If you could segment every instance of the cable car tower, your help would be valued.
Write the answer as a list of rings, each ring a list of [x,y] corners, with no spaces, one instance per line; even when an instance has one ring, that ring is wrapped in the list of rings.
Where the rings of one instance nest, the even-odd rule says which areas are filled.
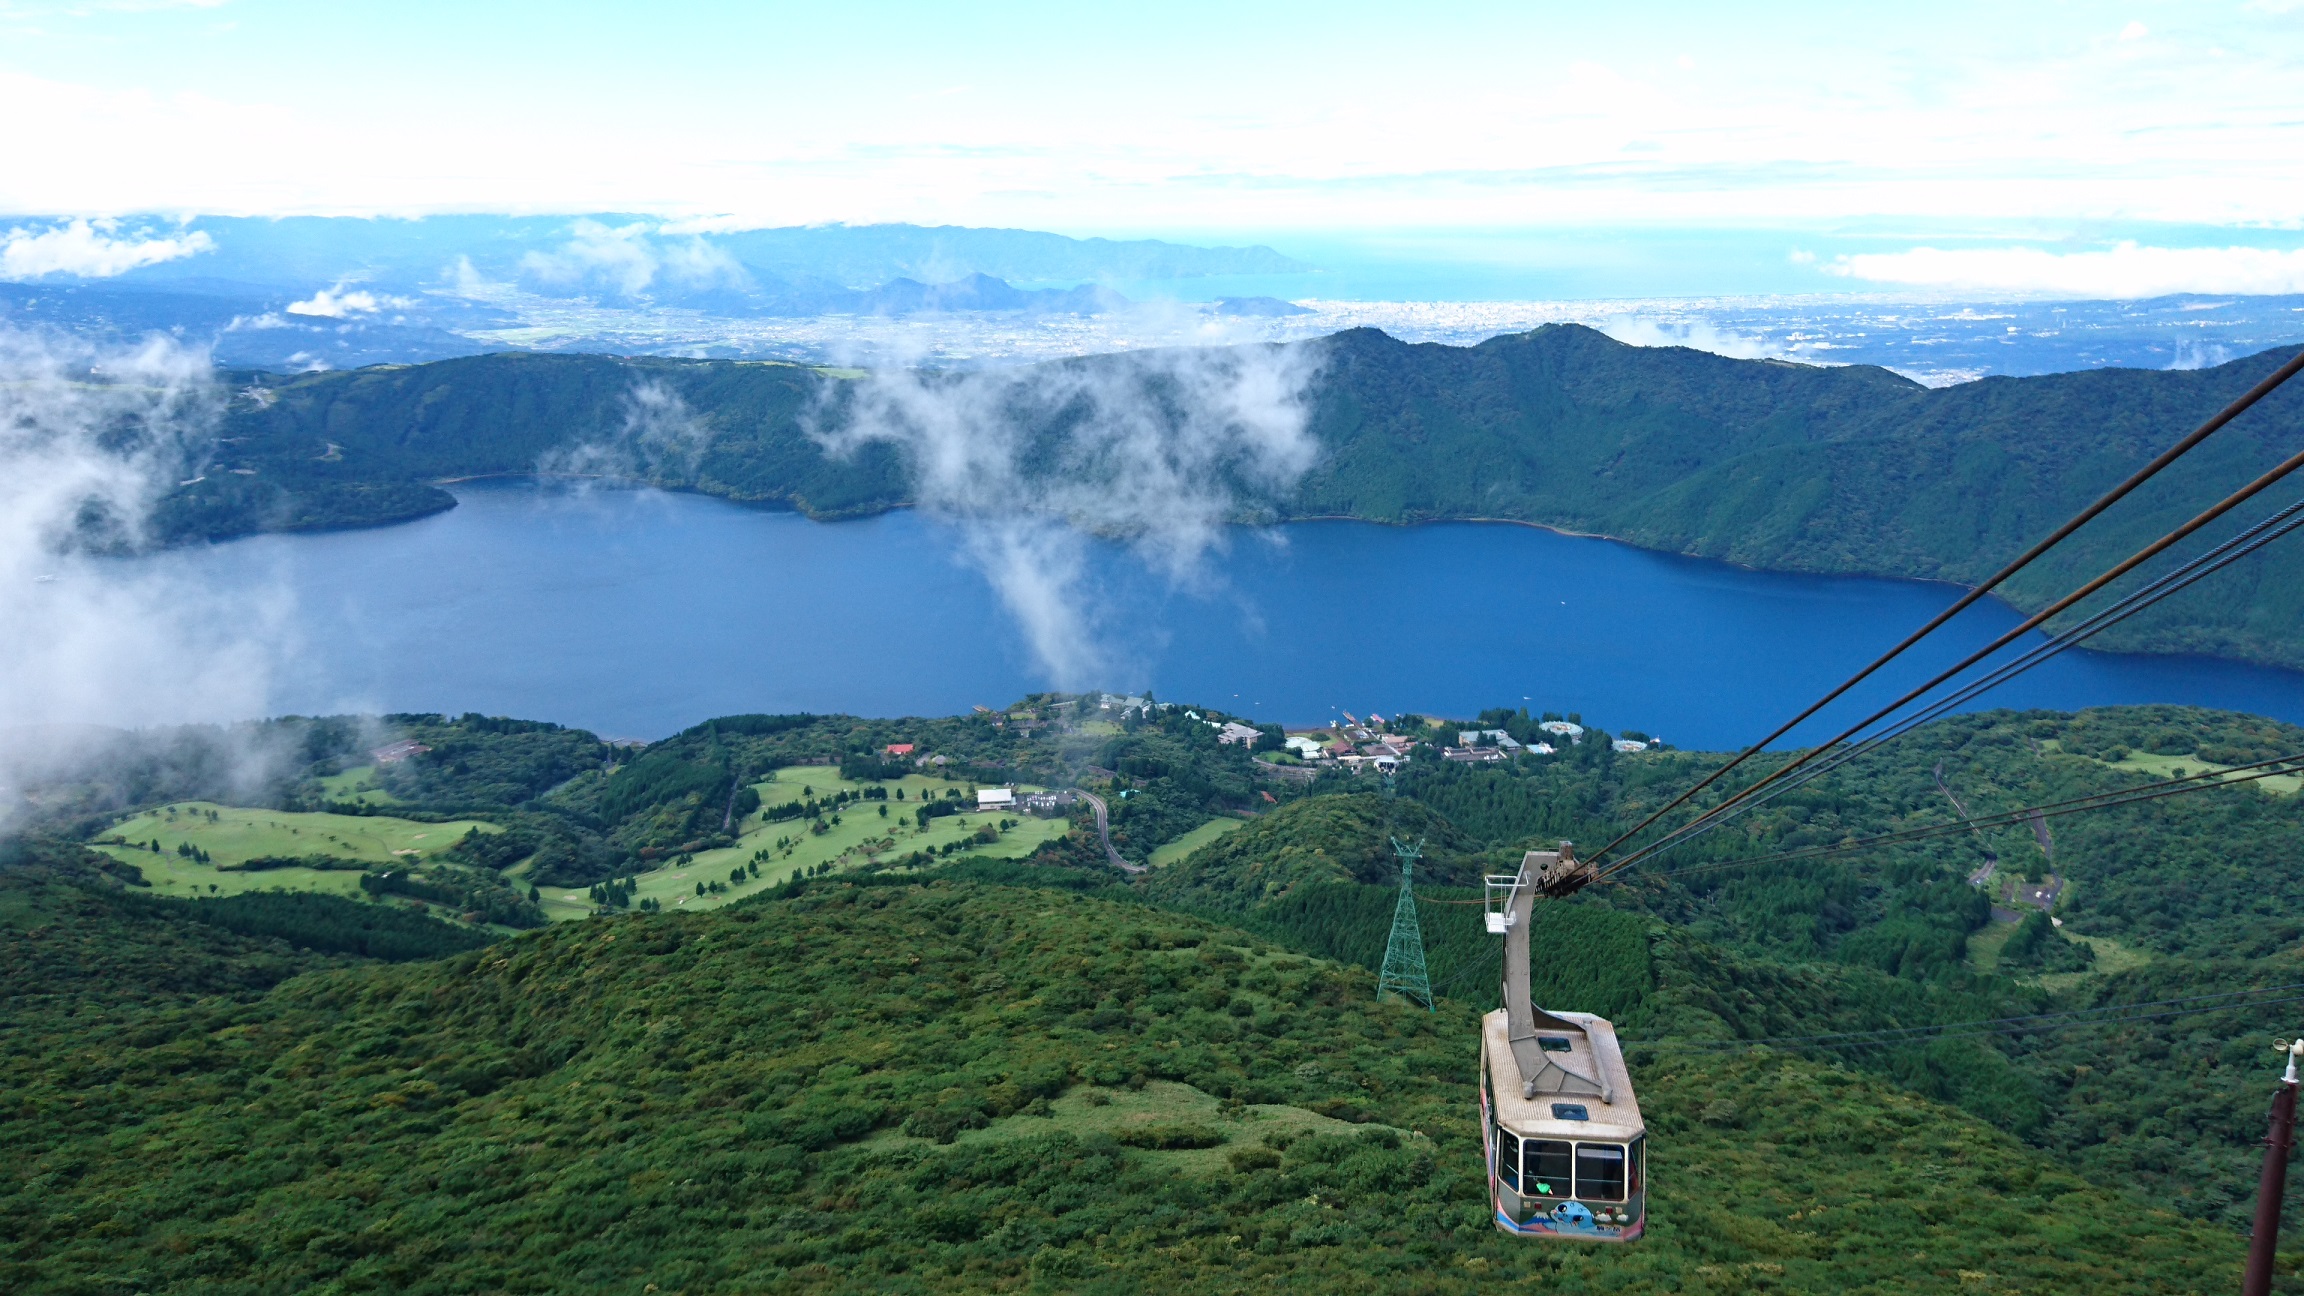
[[[1388,991],[1435,1011],[1412,884],[1412,865],[1420,855],[1422,840],[1411,847],[1393,836],[1391,842],[1401,866],[1400,890],[1377,991],[1379,1001]]]
[[[1567,896],[1596,878],[1594,866],[1575,858],[1571,844],[1563,841],[1558,851],[1527,851],[1517,874],[1487,877],[1487,930],[1505,937],[1501,994],[1503,1006],[1481,1022],[1480,1097],[1494,1224],[1509,1236],[1627,1243],[1645,1229],[1645,1128],[1612,1024],[1592,1013],[1547,1011],[1534,1004],[1530,983],[1531,923],[1537,898]],[[1552,962],[1574,959],[1576,950],[1547,945],[1542,952]]]

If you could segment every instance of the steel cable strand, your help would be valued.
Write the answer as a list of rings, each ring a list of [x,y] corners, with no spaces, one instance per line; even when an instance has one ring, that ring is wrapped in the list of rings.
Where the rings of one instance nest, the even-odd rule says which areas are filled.
[[[1988,1022],[1958,1023],[1875,1032],[1849,1032],[1833,1036],[1671,1041],[1673,1048],[1720,1050],[1761,1046],[1786,1049],[1884,1047],[1943,1039],[1975,1038],[1988,1035],[2049,1034],[2066,1029],[2201,1015],[2304,1002],[2304,994],[2274,998],[2238,998],[2230,1002],[2109,1016],[2085,1016],[2050,1024],[2034,1024],[2026,1019],[2009,1019],[2013,1024],[2001,1025]],[[2232,992],[2232,996],[2259,994],[2293,987],[2267,987],[2264,991]],[[2119,1008],[2150,1006],[2146,1005],[2113,1005],[2090,1013]]]
[[[1858,1039],[1916,1036],[1947,1029],[1993,1026],[2020,1026],[2026,1024],[2089,1017],[2095,1014],[2127,1011],[2132,1009],[2198,1005],[2214,1000],[2229,1000],[2293,990],[2304,991],[2304,982],[2300,982],[2125,1003],[2097,1005],[2090,1007],[1952,1023],[1938,1023],[1865,1030],[1694,1042],[1690,1043],[1755,1044],[1827,1043]]]
[[[2070,798],[2077,804],[2082,800],[2093,805],[2072,805],[2068,803],[2050,803],[1979,816],[1905,830],[1880,837],[1865,837],[1857,842],[1827,846],[1803,846],[1800,850],[1732,860],[1715,860],[1708,865],[1690,865],[1681,869],[1669,869],[1653,876],[1676,876],[1749,865],[1789,858],[1808,858],[1847,851],[1871,844],[1893,844],[1900,839],[1923,839],[1927,837],[1943,837],[1974,828],[2011,828],[2031,814],[2043,814],[2050,819],[2067,814],[2075,814],[2083,809],[2107,809],[2116,805],[2130,805],[2141,800],[2154,800],[2186,791],[2197,791],[2286,775],[2296,772],[2287,768],[2268,768],[2261,773],[2230,777],[2245,770],[2255,770],[2261,766],[2284,766],[2304,758],[2304,756],[2277,756],[2271,761],[2252,761],[2244,766],[2232,766],[2154,784],[2137,784],[2129,789],[2117,789],[2079,798]],[[1632,866],[1630,861],[1621,869],[1615,869],[1600,881],[1615,881],[1619,873]],[[2147,793],[2147,796],[2129,796],[2129,793]],[[2191,786],[2173,786],[2173,784],[2191,784]],[[1641,861],[1651,856],[1640,856]]]
[[[2085,804],[2057,803],[1921,827],[1873,837],[1745,858],[1693,865],[1646,875],[1658,879],[1819,858],[1883,846],[1964,834],[1972,829],[2013,827],[2034,814],[2051,818],[2145,802],[2295,773],[2289,766],[2304,761],[2304,757],[2288,756],[2278,759],[2155,784],[2073,800]],[[2259,765],[2282,765],[2232,777],[2228,776]]]
[[[2074,646],[2304,526],[2304,501],[2298,501],[2181,567],[2158,578],[2109,607],[1946,698],[1872,736],[1842,749],[1717,821],[1713,826],[1730,821],[1866,754]],[[1610,872],[1630,868],[1697,835],[1695,821],[1637,850]]]
[[[1596,862],[1808,719],[1973,604],[2157,474],[2304,369],[2304,349],[2271,374],[2134,473],[1862,669],[1697,784],[1587,857]]]
[[[2300,451],[2185,523],[2033,615],[1989,643],[1826,742],[1737,793],[1680,831],[1692,830],[1752,796],[1943,684],[2137,567],[2210,524],[2304,466],[2304,451]],[[1630,860],[1598,873],[1603,879],[1642,857],[1637,852]]]

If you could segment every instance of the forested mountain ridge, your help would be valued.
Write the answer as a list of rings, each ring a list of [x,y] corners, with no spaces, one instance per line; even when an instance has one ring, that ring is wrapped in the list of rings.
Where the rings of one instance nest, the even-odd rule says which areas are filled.
[[[1317,366],[1306,395],[1318,462],[1285,494],[1238,493],[1242,518],[1346,517],[1394,523],[1493,518],[1609,535],[1645,546],[1784,570],[1976,581],[2262,377],[2288,354],[2279,350],[2199,371],[2111,370],[1983,381],[1932,391],[1874,366],[1828,368],[1623,345],[1581,326],[1559,325],[1466,347],[1403,343],[1367,329],[1300,344]],[[243,374],[210,469],[163,501],[162,532],[175,538],[389,521],[452,506],[438,480],[559,470],[620,476],[833,519],[909,504],[910,464],[885,442],[835,458],[807,434],[808,423],[840,424],[847,390],[839,376],[783,364],[510,354],[296,377]],[[2280,391],[2010,585],[2011,602],[2036,608],[2304,444],[2304,391]],[[2099,645],[2304,665],[2304,567],[2274,554],[2252,558],[2101,636]],[[1057,362],[1074,368],[1132,365],[1126,355]],[[2201,545],[2264,514],[2270,504],[2232,518]]]

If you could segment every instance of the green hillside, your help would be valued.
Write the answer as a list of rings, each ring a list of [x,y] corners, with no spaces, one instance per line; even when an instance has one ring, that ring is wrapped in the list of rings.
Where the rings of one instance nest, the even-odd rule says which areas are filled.
[[[1318,363],[1308,400],[1321,460],[1283,497],[1238,483],[1243,518],[1345,517],[1399,523],[1471,518],[1510,520],[1616,536],[1640,545],[1783,570],[1976,581],[2266,374],[2284,350],[2187,373],[2115,370],[1974,382],[1933,392],[1877,367],[1827,368],[1620,344],[1581,326],[1557,325],[1468,347],[1410,345],[1366,329],[1301,344]],[[848,387],[829,373],[773,363],[505,354],[337,373],[240,376],[216,463],[162,503],[162,532],[178,538],[391,521],[452,506],[435,482],[548,470],[620,476],[825,518],[881,511],[910,501],[909,464],[885,443],[835,460],[805,433],[805,420],[840,425]],[[2007,593],[2018,606],[2037,607],[2293,451],[2304,428],[2304,392],[2283,390],[2026,574]],[[2253,559],[2106,634],[2102,645],[2304,666],[2304,567],[2275,555]],[[1049,453],[1026,470],[1056,472],[1074,406],[1028,431]],[[1134,364],[1116,355],[1059,362],[1070,371]]]
[[[480,717],[391,717],[434,749],[376,768],[326,738],[384,724],[301,720],[253,731],[314,756],[240,816],[292,840],[477,814],[500,826],[410,870],[421,884],[519,899],[552,840],[611,863],[583,918],[528,930],[427,916],[388,890],[168,899],[129,850],[40,838],[0,846],[0,1149],[0,1280],[9,1291],[906,1290],[1452,1291],[1531,1281],[1570,1291],[2206,1291],[2232,1281],[2250,1215],[2266,1093],[2304,974],[2304,799],[2290,776],[2023,826],[1783,863],[1754,857],[1950,821],[1952,796],[1978,815],[2304,750],[2304,728],[2177,706],[1967,715],[1929,725],[1614,883],[1539,908],[1530,922],[1539,1000],[1606,1014],[1621,1027],[1654,1139],[1654,1232],[1628,1251],[1561,1250],[1497,1237],[1484,1220],[1472,1093],[1473,1021],[1496,998],[1499,944],[1481,924],[1478,878],[1562,837],[1598,842],[1717,765],[1718,753],[1616,752],[1598,732],[1558,753],[1477,767],[1412,757],[1390,789],[1341,773],[1238,803],[1236,760],[1180,708],[1115,724],[1049,695],[998,713],[949,718],[721,717],[635,755],[559,727]],[[1166,801],[1138,827],[1264,811],[1144,876],[1109,867],[1083,810],[1018,859],[993,824],[933,852],[844,852],[788,882],[764,868],[703,913],[631,905],[706,859],[737,790],[784,827],[948,803],[946,788],[1026,780]],[[1422,840],[1419,910],[1440,1011],[1375,1000],[1375,975],[1398,896],[1392,838]],[[188,732],[155,732],[107,749],[122,765],[27,791],[81,813],[163,765],[195,785],[214,767]],[[946,778],[883,757],[896,740],[946,755]],[[179,797],[177,832],[226,829]],[[393,798],[389,816],[341,799],[359,787]],[[2017,893],[2052,885],[2059,927]],[[1525,732],[1525,712],[1495,710],[1481,723]]]
[[[158,1005],[105,999],[73,1021],[12,1001],[0,1266],[11,1291],[592,1290],[646,1292],[1065,1290],[1479,1291],[1532,1278],[1564,1291],[2201,1290],[2230,1279],[2240,1247],[2231,1233],[2141,1204],[1966,1116],[1845,1070],[1791,1059],[1650,1054],[1638,1067],[1655,1133],[1653,1232],[1629,1251],[1554,1249],[1503,1239],[1486,1226],[1469,1075],[1473,1013],[1370,1004],[1370,978],[1176,915],[1038,891],[947,885],[830,889],[707,915],[639,917],[552,929],[432,964],[315,970],[256,996]],[[101,929],[91,949],[137,948],[142,916],[82,909],[60,923]],[[1099,1098],[1127,1115],[1093,1120]]]

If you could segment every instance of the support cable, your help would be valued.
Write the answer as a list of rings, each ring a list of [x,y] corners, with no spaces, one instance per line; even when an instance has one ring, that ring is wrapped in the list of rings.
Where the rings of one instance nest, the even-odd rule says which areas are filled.
[[[2304,369],[2304,349],[2226,407],[1963,596],[1875,660],[1704,779],[1586,858],[1596,862],[1777,740],[1938,629],[2157,474]]]
[[[2188,1016],[2304,1001],[2304,994],[2267,999],[2256,996],[2304,988],[2304,984],[2287,984],[2221,993],[2006,1018],[1865,1031],[1742,1039],[1674,1041],[1672,1047],[1721,1049],[1760,1046],[1789,1049],[1889,1045],[1941,1038],[1960,1038],[1992,1034],[2043,1033],[2075,1027]],[[2157,1009],[2161,1011],[2136,1012],[2132,1009]]]
[[[2228,1001],[2252,996],[2304,990],[2304,982],[2299,982],[2172,998],[1971,1021],[1856,1031],[1712,1041],[1721,1044],[1767,1044],[1772,1046],[1809,1043],[1835,1043],[1843,1040],[1917,1037],[1941,1030],[2009,1026],[2023,1028],[2026,1024],[2092,1017],[2097,1014],[2156,1008],[2194,1006],[2213,1001]]]
[[[1700,824],[1708,824],[1732,807],[1804,766],[1959,674],[2163,552],[2304,467],[2304,451],[2298,452],[2199,514],[2032,616],[1986,645],[1818,747],[1813,748],[1727,799],[1680,831],[1687,835]],[[1599,874],[1602,878],[1630,866],[1649,852],[1641,851]],[[1701,783],[1671,804],[1679,804],[1705,784]],[[1737,763],[1732,762],[1706,779],[1706,783]],[[1654,814],[1644,824],[1654,822]]]
[[[1960,835],[1972,830],[2012,827],[2033,816],[2049,818],[2138,803],[2296,773],[2304,769],[2304,753],[2220,770],[2015,810],[1908,829],[1871,837],[1756,856],[1687,866],[1650,875],[1661,878],[1825,857],[1888,845]]]
[[[2127,595],[2123,599],[1947,697],[1853,745],[1842,748],[1716,821],[1713,826],[1729,821],[1870,752],[2057,655],[2304,526],[2304,501],[2298,501],[2204,554]],[[1621,863],[1626,869],[1690,838],[1699,819],[1641,848]]]

